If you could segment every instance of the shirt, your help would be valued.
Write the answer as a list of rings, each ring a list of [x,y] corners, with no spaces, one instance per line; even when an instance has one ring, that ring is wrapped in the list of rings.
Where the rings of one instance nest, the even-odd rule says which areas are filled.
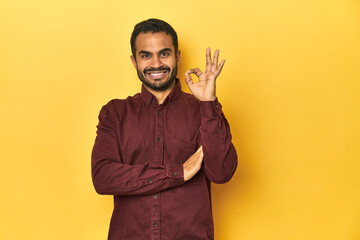
[[[148,240],[207,240],[214,239],[214,232],[211,199],[211,189],[210,182],[219,183],[225,183],[232,177],[237,166],[237,156],[236,151],[231,141],[231,135],[229,125],[222,111],[222,107],[218,100],[212,101],[199,101],[192,95],[181,91],[180,83],[177,78],[175,86],[160,106],[155,97],[142,86],[142,92],[124,100],[116,99],[103,106],[100,112],[96,138],[92,153],[92,177],[95,190],[100,194],[114,195],[114,208],[110,224],[108,240]],[[183,172],[183,164],[202,144],[204,155],[202,168],[193,178],[185,183]]]

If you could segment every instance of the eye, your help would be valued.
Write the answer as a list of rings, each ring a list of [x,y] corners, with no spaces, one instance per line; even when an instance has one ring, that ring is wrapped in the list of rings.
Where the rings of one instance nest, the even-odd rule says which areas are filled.
[[[148,54],[142,54],[141,57],[142,58],[146,59],[150,57],[150,55]]]
[[[161,55],[163,57],[169,56],[170,53],[168,52],[162,52]]]

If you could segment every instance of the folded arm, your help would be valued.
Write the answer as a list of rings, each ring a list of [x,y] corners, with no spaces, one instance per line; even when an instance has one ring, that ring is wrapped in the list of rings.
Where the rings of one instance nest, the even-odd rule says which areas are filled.
[[[95,189],[99,194],[120,195],[134,195],[151,194],[184,184],[184,179],[183,166],[165,166],[157,164],[144,160],[145,164],[132,165],[124,164],[120,156],[120,151],[117,136],[117,131],[114,113],[114,109],[111,102],[102,108],[99,115],[99,121],[97,135],[92,153],[91,165],[93,182]]]

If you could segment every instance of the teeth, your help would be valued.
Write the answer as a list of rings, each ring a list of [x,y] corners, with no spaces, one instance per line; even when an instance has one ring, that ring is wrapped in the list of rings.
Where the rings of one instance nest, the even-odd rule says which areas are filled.
[[[162,73],[153,73],[149,75],[153,76],[159,76],[164,74]]]

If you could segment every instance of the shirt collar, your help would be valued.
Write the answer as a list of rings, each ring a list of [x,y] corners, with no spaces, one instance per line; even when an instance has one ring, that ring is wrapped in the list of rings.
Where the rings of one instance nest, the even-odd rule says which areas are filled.
[[[174,102],[181,92],[181,86],[180,82],[178,78],[176,78],[175,81],[175,86],[166,98],[163,103],[163,105],[168,104],[172,104],[173,100]],[[152,103],[158,102],[155,96],[147,90],[144,86],[144,84],[142,84],[141,96],[146,104],[149,105]]]

